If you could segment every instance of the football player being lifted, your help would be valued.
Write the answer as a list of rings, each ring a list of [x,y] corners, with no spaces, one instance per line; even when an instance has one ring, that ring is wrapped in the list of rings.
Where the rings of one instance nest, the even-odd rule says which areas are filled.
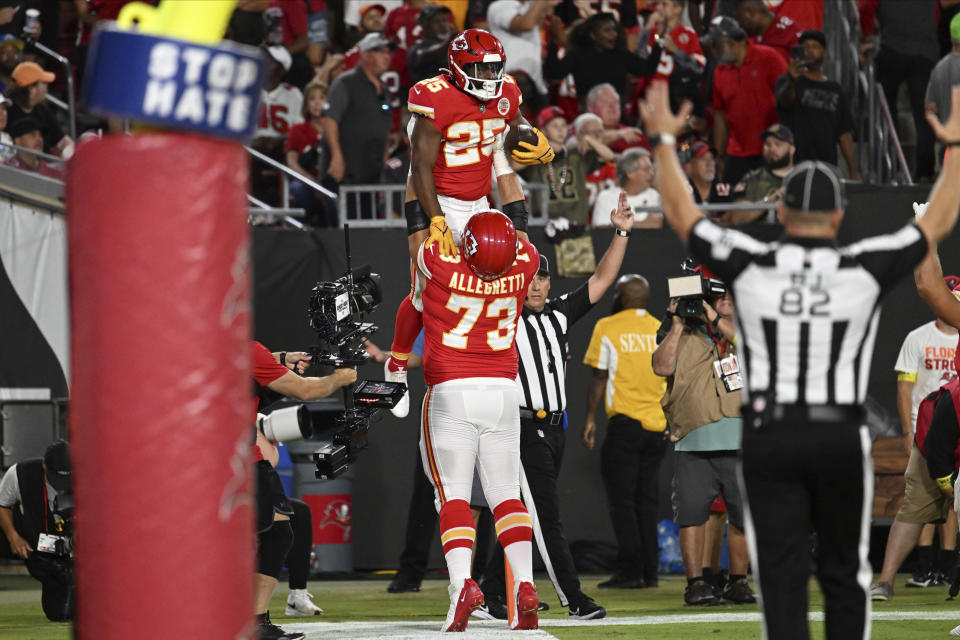
[[[521,238],[526,238],[528,211],[519,180],[510,167],[503,148],[511,149],[514,161],[523,164],[549,163],[555,155],[542,132],[530,126],[518,111],[523,97],[514,79],[505,73],[506,58],[501,42],[486,30],[468,29],[456,36],[448,47],[448,70],[413,86],[408,93],[408,108],[415,116],[408,126],[412,153],[410,176],[407,183],[405,211],[410,255],[414,260],[421,245],[437,243],[442,256],[454,257],[465,223],[475,213],[490,209],[491,165],[496,172],[503,211],[512,221]],[[408,357],[423,325],[422,305],[413,288],[398,309],[390,357],[385,364],[386,378],[393,381],[406,382]],[[398,417],[405,417],[410,409],[408,393],[392,411]],[[523,141],[520,137],[522,131],[532,132],[536,140]]]

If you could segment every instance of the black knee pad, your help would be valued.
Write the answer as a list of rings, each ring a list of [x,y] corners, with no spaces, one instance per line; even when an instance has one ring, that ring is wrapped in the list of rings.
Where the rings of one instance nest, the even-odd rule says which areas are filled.
[[[407,224],[408,235],[412,235],[417,232],[429,228],[430,224],[422,207],[418,200],[406,202],[404,206],[404,211]]]
[[[503,205],[503,213],[509,217],[517,231],[521,231],[526,232],[528,227],[528,212],[526,200],[520,200]]]
[[[267,530],[258,534],[258,573],[279,579],[284,561],[293,541],[293,532],[289,521],[277,521]]]

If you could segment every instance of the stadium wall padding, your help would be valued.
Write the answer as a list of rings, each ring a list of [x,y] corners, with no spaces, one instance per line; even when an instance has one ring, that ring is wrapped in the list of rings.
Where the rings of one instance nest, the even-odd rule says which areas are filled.
[[[17,203],[3,197],[0,201],[0,346],[0,391],[0,397],[17,397],[16,389],[50,389],[50,398],[66,398],[69,375],[69,315],[67,285],[66,221],[63,216]]]
[[[354,561],[357,568],[396,568],[401,549],[417,449],[419,405],[423,395],[423,376],[415,372],[409,377],[413,395],[410,415],[401,421],[387,414],[371,427],[370,445],[355,464],[354,498]],[[310,345],[313,336],[306,324],[306,305],[313,283],[341,276],[345,265],[343,235],[341,231],[316,231],[312,234],[260,228],[254,231],[255,336],[273,350],[294,350]],[[613,540],[600,473],[599,448],[588,451],[579,443],[589,371],[581,362],[595,322],[610,311],[610,292],[571,330],[567,382],[570,427],[560,482],[561,511],[568,540],[591,539]],[[352,230],[351,235],[353,265],[369,263],[383,278],[384,302],[371,316],[380,329],[372,340],[382,348],[390,348],[396,306],[409,289],[409,277],[406,233],[404,229]],[[933,317],[916,293],[912,280],[908,277],[892,291],[885,301],[870,378],[870,393],[896,419],[894,363],[902,340],[908,331]],[[853,185],[848,188],[848,211],[841,232],[843,242],[895,229],[912,216],[911,202],[925,200],[930,187],[893,188]],[[648,278],[652,289],[649,309],[660,318],[667,302],[665,279],[676,274],[687,252],[671,230],[639,230],[631,237],[622,272],[637,272]],[[960,273],[960,233],[955,232],[940,247],[945,273]],[[670,518],[669,483],[672,466],[667,458],[661,470],[661,516]],[[608,245],[613,231],[596,229],[592,232],[598,260]],[[552,278],[551,295],[559,295],[578,285],[582,280]],[[539,227],[532,230],[532,241],[552,260],[554,253]],[[361,378],[382,379],[381,366],[370,364],[361,369]],[[436,543],[430,566],[444,566]],[[759,232],[769,238],[777,229],[767,227]],[[599,420],[600,439],[605,435],[606,420]]]

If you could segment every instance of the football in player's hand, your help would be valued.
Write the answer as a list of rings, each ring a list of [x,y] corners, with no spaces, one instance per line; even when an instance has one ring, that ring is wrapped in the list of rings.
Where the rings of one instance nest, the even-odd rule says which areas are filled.
[[[538,144],[538,137],[532,126],[526,125],[510,126],[504,141],[504,150],[509,153],[518,148],[518,143],[522,141],[534,146]],[[527,151],[520,146],[519,151]]]

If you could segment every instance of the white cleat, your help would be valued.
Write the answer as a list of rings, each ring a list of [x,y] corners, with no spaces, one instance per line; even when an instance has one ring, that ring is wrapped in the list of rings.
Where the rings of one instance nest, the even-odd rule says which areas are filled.
[[[313,616],[322,614],[323,610],[312,602],[314,596],[305,589],[292,589],[288,597],[285,612],[285,616]]]
[[[951,630],[949,635],[954,636],[960,636],[960,626],[957,626]]]
[[[410,400],[409,389],[396,405],[390,409],[391,413],[396,417],[400,418],[404,418],[409,414]],[[407,383],[407,369],[392,371],[390,368],[390,359],[384,365],[384,373],[386,381]]]

